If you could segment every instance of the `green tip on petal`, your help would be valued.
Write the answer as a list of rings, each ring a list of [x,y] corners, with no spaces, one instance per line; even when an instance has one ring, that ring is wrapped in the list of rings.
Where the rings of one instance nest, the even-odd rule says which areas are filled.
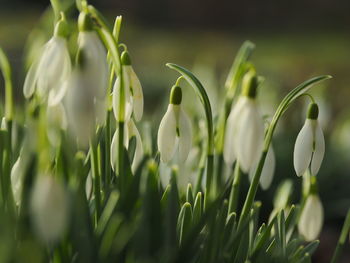
[[[242,91],[242,95],[246,96],[253,99],[255,98],[257,94],[258,80],[257,76],[256,75],[255,70],[251,70],[245,74],[242,83],[243,88]]]
[[[308,108],[307,117],[309,119],[316,120],[318,117],[319,113],[319,109],[317,104],[315,103],[311,103]]]
[[[80,32],[87,31],[92,31],[93,29],[93,23],[92,18],[89,16],[90,15],[84,12],[81,12],[78,19],[78,28]]]
[[[123,51],[121,55],[121,61],[122,65],[131,65],[131,59],[128,51]]]
[[[61,20],[60,20],[56,23],[54,31],[54,35],[57,36],[65,38],[68,37],[69,33],[69,26],[64,16],[62,16]]]
[[[170,104],[176,105],[180,105],[182,100],[182,91],[180,86],[176,86],[176,85],[172,87],[170,97]]]

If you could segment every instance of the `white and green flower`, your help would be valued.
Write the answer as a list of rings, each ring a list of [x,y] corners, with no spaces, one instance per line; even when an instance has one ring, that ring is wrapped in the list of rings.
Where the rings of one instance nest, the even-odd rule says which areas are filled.
[[[30,210],[33,224],[39,237],[45,242],[51,243],[58,240],[63,236],[67,226],[68,221],[69,209],[68,198],[67,193],[63,185],[56,179],[50,175],[39,175],[32,190],[30,202]]]
[[[242,94],[238,99],[237,103],[233,105],[227,121],[225,134],[224,157],[226,163],[232,165],[237,158],[242,170],[246,173],[250,171],[257,161],[261,153],[263,144],[264,132],[264,126],[262,118],[260,114],[258,106],[256,102],[256,90],[258,85],[255,73],[248,72],[243,79],[243,87]]]
[[[66,102],[68,119],[74,133],[82,145],[86,145],[94,132],[96,124],[103,125],[106,119],[107,107],[106,95],[108,75],[108,67],[106,59],[106,52],[97,34],[93,30],[91,18],[86,13],[81,13],[79,17],[79,46],[77,60],[77,65],[66,83],[68,92],[67,90]]]
[[[23,91],[26,98],[30,98],[35,92],[41,99],[48,100],[48,105],[56,105],[62,100],[66,92],[64,83],[71,73],[71,61],[66,40],[67,32],[67,23],[63,17],[56,25],[54,35],[45,45],[42,53],[38,59],[32,64],[27,74],[24,85]]]
[[[123,69],[123,84],[125,100],[125,111],[124,120],[128,121],[133,114],[135,121],[140,121],[142,117],[143,113],[143,104],[144,106],[142,86],[139,79],[133,69],[128,51],[124,51],[121,56],[121,60]],[[120,121],[119,113],[119,109],[121,82],[119,75],[115,82],[113,90],[113,109],[116,120]]]
[[[174,86],[171,91],[170,99],[170,103],[166,112],[164,116],[161,121],[158,132],[158,136],[157,141],[161,159],[164,162],[169,162],[173,157],[175,153],[176,149],[178,149],[179,159],[180,162],[184,162],[187,158],[188,155],[191,148],[192,140],[192,135],[191,124],[190,120],[186,114],[183,110],[181,106],[182,96],[182,92],[180,86]]]
[[[304,237],[306,241],[311,241],[316,239],[319,235],[321,231],[323,225],[324,213],[322,204],[320,199],[318,195],[311,193],[307,198],[299,220],[298,227],[299,233]]]
[[[123,135],[124,142],[124,146],[127,150],[129,147],[129,142],[134,136],[136,140],[136,142],[134,156],[132,162],[132,171],[135,172],[138,166],[142,160],[144,152],[141,137],[139,132],[133,120],[131,118],[125,126],[124,124],[124,137]],[[118,147],[119,129],[117,128],[113,136],[111,144],[111,150],[110,148],[111,154],[110,153],[111,158],[111,165],[113,170],[116,170],[118,159]]]
[[[324,136],[321,128],[318,122],[318,107],[316,103],[312,103],[309,107],[307,118],[304,125],[298,135],[295,143],[294,152],[294,167],[297,175],[302,176],[310,166],[310,171],[312,175],[316,175],[318,172],[321,166],[325,151],[325,145]]]

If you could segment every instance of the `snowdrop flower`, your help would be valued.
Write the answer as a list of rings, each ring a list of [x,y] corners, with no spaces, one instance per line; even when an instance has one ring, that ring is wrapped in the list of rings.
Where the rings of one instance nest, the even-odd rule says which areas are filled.
[[[142,117],[143,113],[143,93],[141,84],[137,76],[132,67],[131,62],[130,56],[128,51],[123,51],[121,57],[121,61],[123,69],[123,83],[125,99],[125,111],[124,120],[128,121],[133,113],[134,118],[136,121],[140,121]],[[120,90],[121,88],[120,77],[117,77],[113,90],[113,109],[116,120],[120,122],[119,111]]]
[[[264,126],[256,101],[256,97],[258,82],[254,72],[248,72],[243,79],[243,87],[242,94],[238,99],[237,103],[233,105],[227,121],[225,135],[224,155],[224,159],[227,164],[232,165],[235,160],[238,159],[242,171],[246,173],[255,165],[261,153],[263,144],[264,132]]]
[[[96,33],[92,29],[92,22],[90,17],[86,13],[81,13],[79,17],[79,49],[77,57],[77,65],[66,83],[67,89],[66,103],[68,120],[74,133],[78,138],[80,144],[84,146],[88,143],[95,130],[95,125],[101,125],[105,122],[107,109],[106,94],[108,66],[106,60],[106,53]]]
[[[260,181],[260,185],[263,190],[267,190],[270,186],[272,182],[275,170],[276,161],[275,156],[275,154],[272,145],[270,145],[263,168],[261,174]],[[251,169],[251,170],[249,174],[250,181],[252,181],[254,174],[255,169]],[[255,168],[257,165],[256,163]]]
[[[108,78],[108,65],[106,59],[106,51],[96,32],[93,29],[93,23],[89,15],[83,12],[79,16],[78,23],[79,27],[78,44],[80,52],[84,52],[83,59],[83,67],[84,77],[91,83],[89,86],[96,97],[100,99],[104,99],[106,95],[107,86]]]
[[[63,235],[66,228],[67,227],[69,210],[67,194],[62,184],[53,177],[48,175],[39,175],[36,181],[31,194],[30,207],[31,214],[33,223],[39,237],[45,242],[51,243],[58,240]]]
[[[158,132],[157,142],[160,155],[162,162],[169,162],[173,157],[177,148],[178,148],[179,160],[180,162],[184,162],[187,158],[188,155],[191,148],[192,140],[192,133],[190,120],[186,114],[181,107],[182,96],[182,92],[180,86],[173,86],[171,92],[170,98],[170,102],[167,110],[164,116],[161,121]]]
[[[324,136],[321,128],[318,122],[318,115],[319,111],[316,103],[311,103],[308,110],[307,118],[303,127],[299,133],[296,140],[294,150],[294,167],[297,175],[302,176],[310,166],[312,175],[316,175],[319,170],[324,156],[325,150],[325,145]]]
[[[66,38],[68,31],[67,29],[68,25],[63,15],[62,19],[56,24],[55,29],[54,36],[45,44],[44,49],[40,57],[31,66],[27,74],[24,85],[23,91],[26,98],[30,98],[34,93],[35,91],[40,99],[47,100],[49,105],[55,105],[59,103],[65,95],[66,91],[64,83],[71,73],[71,63]]]
[[[142,142],[140,134],[133,120],[131,118],[125,126],[124,124],[124,146],[127,150],[129,147],[129,142],[134,136],[136,140],[136,146],[134,156],[132,162],[132,171],[135,172],[142,159],[144,154]],[[119,129],[117,129],[114,134],[111,144],[111,165],[113,170],[116,170],[116,167],[118,159],[118,145]]]
[[[306,241],[311,241],[316,239],[319,235],[322,228],[324,216],[323,207],[319,197],[316,193],[311,193],[307,198],[306,202],[301,214],[298,225],[299,234],[303,235]]]

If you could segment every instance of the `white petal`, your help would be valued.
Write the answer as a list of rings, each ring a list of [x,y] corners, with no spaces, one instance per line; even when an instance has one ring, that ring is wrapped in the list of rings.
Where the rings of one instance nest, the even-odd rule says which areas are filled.
[[[131,139],[132,135],[136,137],[136,147],[133,161],[132,162],[132,170],[134,174],[138,166],[142,160],[144,154],[142,142],[140,134],[137,128],[132,120],[129,121],[130,124],[128,125],[129,127],[129,138]]]
[[[232,110],[226,122],[225,138],[224,141],[224,150],[223,154],[225,162],[229,165],[232,165],[236,159],[233,142],[234,142],[233,137],[233,131],[235,123],[234,114],[232,114]]]
[[[95,112],[96,120],[96,124],[100,126],[103,126],[106,120],[107,114],[107,103],[105,99],[101,99],[95,98],[95,104],[94,102]]]
[[[133,105],[132,98],[130,95],[130,89],[126,87],[129,87],[129,82],[127,76],[128,75],[124,75],[123,81],[124,85],[125,103],[125,107],[124,122],[128,122],[130,120],[132,112]],[[121,78],[117,77],[113,89],[112,100],[112,104],[114,115],[117,121],[120,121],[119,115],[119,111],[120,91],[120,79]]]
[[[46,99],[51,89],[59,89],[56,86],[60,87],[67,77],[68,73],[70,73],[70,69],[69,65],[66,65],[67,56],[69,57],[66,44],[66,39],[59,37],[53,37],[47,44],[44,52],[40,60],[37,71],[37,91],[39,95]]]
[[[106,93],[107,88],[108,74],[108,67],[106,59],[106,52],[96,32],[90,31],[92,32],[80,32],[78,42],[79,40],[79,48],[84,51],[85,61],[84,70],[86,74],[86,78],[88,78],[90,82],[89,86],[96,97],[100,98],[104,98]]]
[[[93,186],[93,181],[91,171],[90,171],[86,179],[85,187],[85,191],[87,200],[90,200],[92,196]]]
[[[117,128],[113,136],[111,144],[110,152],[111,164],[113,171],[116,171],[117,166],[116,166],[118,161],[119,149],[118,145],[120,144],[118,143],[119,137],[119,129]],[[125,124],[124,126],[124,135],[123,139],[124,143],[124,147],[127,149],[128,147],[129,139],[127,126]]]
[[[30,67],[25,79],[23,90],[24,97],[28,99],[29,98],[34,94],[36,83],[37,78],[36,77],[37,69],[38,65],[38,61],[35,61]]]
[[[169,104],[167,111],[162,119],[159,127],[157,141],[158,147],[160,154],[161,159],[163,162],[167,162],[171,160],[174,154],[175,149],[176,133],[176,118],[174,108],[179,106],[175,105]]]
[[[179,158],[180,162],[184,162],[187,158],[192,145],[192,132],[191,123],[189,118],[185,112],[181,109],[180,111],[179,118],[179,126],[178,124],[179,131]]]
[[[39,176],[33,188],[30,203],[30,209],[33,223],[39,237],[46,242],[54,242],[64,235],[67,226],[69,215],[67,194],[62,184],[56,180],[51,176],[46,175],[44,176]]]
[[[319,235],[323,225],[323,220],[324,216],[322,204],[318,196],[316,195],[310,195],[307,199],[304,207],[301,214],[298,225],[299,234],[303,235],[306,241],[311,241],[317,238]]]
[[[17,206],[19,205],[21,201],[21,197],[22,193],[24,174],[23,163],[20,156],[17,160],[15,163],[12,168],[11,173],[11,183],[14,200]]]
[[[77,137],[79,144],[84,147],[88,145],[90,137],[94,134],[95,128],[95,119],[96,119],[94,106],[94,99],[91,95],[86,89],[86,82],[84,79],[84,77],[79,70],[75,70],[68,81],[68,87],[66,99],[66,105],[67,113],[69,124],[74,135],[74,137]]]
[[[232,165],[236,159],[236,148],[237,148],[235,144],[236,140],[235,139],[237,136],[237,130],[238,126],[237,123],[241,113],[242,108],[244,108],[244,106],[247,102],[248,101],[244,97],[240,97],[235,105],[233,105],[230,113],[226,123],[225,137],[224,146],[224,159],[227,164]]]
[[[237,138],[238,143],[237,152],[237,157],[239,161],[242,171],[247,173],[258,160],[261,154],[263,143],[264,129],[264,125],[256,104],[254,100],[249,99],[249,100],[242,109],[240,118],[237,123],[238,127]]]
[[[302,176],[304,174],[308,167],[310,163],[312,155],[313,143],[313,135],[312,120],[308,119],[307,118],[304,125],[298,135],[295,143],[294,152],[294,168],[298,176]]]
[[[273,177],[275,169],[275,155],[273,150],[272,145],[270,145],[266,158],[264,166],[262,170],[260,181],[261,188],[264,190],[266,190],[270,187]]]
[[[56,105],[61,102],[66,93],[67,89],[67,87],[66,83],[71,73],[72,69],[71,62],[67,45],[66,41],[65,41],[61,51],[62,61],[62,65],[58,65],[63,68],[63,69],[60,76],[57,76],[57,79],[52,81],[56,81],[56,84],[51,86],[49,94],[48,103],[51,107],[52,106]]]
[[[134,116],[136,121],[140,121],[142,117],[143,113],[144,102],[143,99],[143,92],[141,84],[136,74],[131,66],[129,66],[130,68],[128,69],[129,73],[130,81],[131,88],[133,92],[133,110]]]
[[[321,166],[325,151],[325,142],[323,133],[321,128],[318,122],[316,120],[315,127],[315,148],[312,159],[311,164],[311,173],[312,175],[316,175],[318,172]]]

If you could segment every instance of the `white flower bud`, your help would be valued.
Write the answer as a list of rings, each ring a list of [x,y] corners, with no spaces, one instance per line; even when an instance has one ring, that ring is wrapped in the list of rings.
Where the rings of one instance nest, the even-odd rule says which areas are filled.
[[[324,214],[322,204],[317,194],[310,194],[307,198],[305,205],[301,213],[298,225],[298,229],[300,234],[304,237],[306,241],[311,241],[317,238],[321,231],[323,224]]]
[[[64,83],[71,73],[71,62],[66,39],[59,36],[53,36],[46,44],[42,53],[38,60],[33,63],[28,72],[25,81],[23,91],[26,98],[31,97],[34,93],[36,91],[39,97],[45,100],[48,99],[49,105],[56,105],[62,100],[66,92]]]
[[[240,164],[241,169],[246,173],[250,171],[258,160],[262,150],[264,134],[264,125],[257,106],[255,99],[242,95],[234,106],[233,106],[231,111],[227,120],[225,135],[224,154],[224,159],[227,164],[232,165],[237,158]]]
[[[312,175],[316,175],[318,172],[322,163],[325,151],[325,145],[324,136],[315,114],[314,118],[307,118],[303,127],[299,133],[296,140],[294,150],[294,167],[297,175],[302,176],[310,166]],[[310,105],[316,105],[315,103]]]
[[[35,229],[39,237],[45,242],[51,243],[56,241],[62,237],[67,227],[69,212],[67,193],[65,190],[63,185],[52,176],[44,175],[39,175],[36,181],[33,189],[31,195],[30,205],[32,220]]]

